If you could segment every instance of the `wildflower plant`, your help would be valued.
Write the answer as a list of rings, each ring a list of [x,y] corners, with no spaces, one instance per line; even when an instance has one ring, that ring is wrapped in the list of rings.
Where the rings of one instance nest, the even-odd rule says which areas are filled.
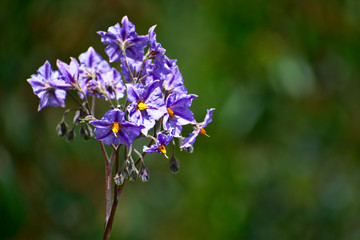
[[[95,137],[98,141],[105,162],[106,182],[106,211],[104,239],[109,239],[117,204],[123,188],[126,181],[139,179],[145,182],[149,180],[149,170],[145,165],[144,158],[147,153],[159,153],[169,160],[169,165],[170,170],[175,173],[179,170],[179,161],[175,156],[176,139],[180,149],[189,152],[193,152],[193,145],[198,135],[207,135],[204,128],[211,122],[214,108],[208,109],[204,121],[199,123],[194,119],[194,115],[190,108],[192,102],[197,96],[193,94],[188,94],[181,74],[175,60],[169,59],[165,54],[166,50],[156,41],[155,26],[151,27],[146,36],[139,36],[135,31],[135,27],[125,15],[120,24],[109,27],[107,31],[98,31],[102,43],[106,46],[105,51],[110,61],[105,60],[91,47],[77,58],[70,58],[70,64],[57,60],[56,64],[58,69],[54,71],[47,60],[28,81],[32,87],[34,92],[40,99],[38,111],[47,106],[64,107],[67,94],[79,105],[74,109],[66,109],[61,120],[56,129],[59,136],[66,136],[68,141],[73,141],[75,127],[79,128],[80,136],[85,140]],[[102,116],[95,116],[95,107],[98,100],[109,102],[110,109]],[[149,138],[149,143],[141,149],[135,149],[133,142],[141,138]],[[193,125],[193,131],[187,136],[182,135],[183,125]],[[70,112],[74,112],[73,124],[70,130],[66,122],[66,118]],[[109,62],[118,62],[120,67],[120,71],[110,66]],[[124,158],[120,162],[119,150],[124,147]],[[169,159],[167,149],[172,144],[172,155]],[[108,150],[104,145],[109,145]],[[108,154],[109,149],[112,153]]]

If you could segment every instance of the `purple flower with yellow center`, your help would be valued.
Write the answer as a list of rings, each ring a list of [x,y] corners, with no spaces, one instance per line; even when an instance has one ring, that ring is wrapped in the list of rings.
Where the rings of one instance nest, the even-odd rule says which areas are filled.
[[[115,99],[119,99],[123,97],[124,97],[125,90],[125,86],[121,78],[121,77],[120,73],[114,68],[109,71],[100,74],[101,84],[101,92],[106,92],[106,95],[110,97],[108,98]]]
[[[192,100],[198,96],[190,93],[189,95],[184,94],[180,95],[176,94],[170,94],[166,100],[166,106],[168,113],[163,118],[163,128],[168,131],[175,136],[179,136],[182,130],[182,125],[190,124],[195,122],[194,118],[193,113],[189,108],[192,104]]]
[[[161,133],[159,134],[158,134],[156,143],[149,147],[145,146],[144,145],[143,152],[151,153],[156,152],[164,154],[164,155],[167,159],[168,157],[166,154],[166,146],[169,144],[173,137],[172,135],[166,135]]]
[[[90,122],[95,128],[94,132],[97,139],[102,141],[103,143],[109,145],[114,144],[118,145],[125,144],[128,148],[138,135],[140,135],[142,127],[132,123],[125,121],[125,113],[117,109],[109,110],[101,120],[94,120]]]
[[[96,93],[100,98],[102,94],[99,94],[99,90],[101,83],[99,78],[99,74],[107,72],[111,70],[109,63],[102,58],[92,47],[89,47],[88,51],[80,54],[79,59],[81,64],[79,68],[79,72],[80,82],[81,88],[86,95],[92,95]]]
[[[203,135],[207,135],[205,129],[205,128],[212,120],[212,115],[215,108],[212,108],[207,110],[207,113],[203,122],[201,123],[197,123],[194,127],[194,131],[191,133],[190,133],[189,137],[185,138],[182,143],[180,147],[181,148],[185,148],[192,147],[196,139],[196,138],[199,134]]]
[[[126,84],[127,88],[127,100],[132,103],[127,108],[129,113],[129,117],[130,121],[145,127],[142,131],[143,135],[147,135],[148,130],[152,128],[155,124],[156,120],[159,120],[167,111],[165,107],[165,103],[162,96],[162,92],[160,88],[160,81],[154,81],[148,85],[136,84]]]
[[[127,16],[124,16],[121,22],[122,26],[118,23],[108,28],[108,32],[100,31],[98,33],[101,37],[101,42],[106,45],[108,45],[105,50],[110,59],[109,61],[112,62],[120,60],[121,57],[124,57],[123,51],[125,51],[126,56],[133,59],[137,60],[142,61],[144,53],[145,48],[148,43],[148,36],[138,36],[135,30],[135,25],[128,20]]]
[[[32,87],[34,92],[40,99],[38,110],[39,111],[46,106],[60,107],[65,107],[66,90],[63,90],[72,87],[61,78],[58,71],[53,71],[50,64],[47,60],[42,67],[40,67],[37,72],[37,75],[33,74],[30,79],[27,80]]]

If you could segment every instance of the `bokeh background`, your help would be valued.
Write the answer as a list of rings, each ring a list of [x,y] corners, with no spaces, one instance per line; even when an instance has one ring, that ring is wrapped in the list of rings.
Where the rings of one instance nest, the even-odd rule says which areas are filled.
[[[214,120],[206,129],[211,138],[202,137],[196,141],[194,154],[179,152],[180,172],[174,176],[169,170],[167,160],[158,154],[148,155],[146,161],[151,174],[149,183],[131,182],[125,186],[110,239],[360,239],[360,30],[360,2],[356,0],[277,0],[269,1],[161,0],[105,1],[85,0],[2,0],[0,6],[1,35],[0,42],[0,239],[38,239],[42,240],[101,239],[104,221],[104,165],[98,144],[95,140],[84,142],[78,136],[71,144],[56,135],[55,127],[62,117],[62,109],[46,108],[37,113],[38,100],[26,80],[48,59],[54,67],[57,58],[67,62],[70,56],[77,57],[91,45],[105,58],[104,47],[95,31],[106,30],[127,15],[139,34],[145,34],[152,25],[157,24],[157,39],[167,50],[167,56],[176,59],[190,93],[199,94],[191,107],[198,121],[202,121],[207,108],[215,107]]]

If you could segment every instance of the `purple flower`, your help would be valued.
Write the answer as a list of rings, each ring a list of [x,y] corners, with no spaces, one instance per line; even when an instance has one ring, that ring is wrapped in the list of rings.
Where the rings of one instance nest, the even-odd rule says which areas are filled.
[[[33,74],[30,79],[27,80],[32,87],[34,92],[40,99],[38,110],[39,111],[46,106],[59,107],[57,106],[65,107],[65,103],[66,93],[65,89],[69,86],[64,80],[60,78],[58,71],[53,71],[49,62],[47,61],[37,70],[37,75]]]
[[[144,152],[151,153],[156,152],[164,154],[164,156],[168,158],[166,154],[166,146],[169,144],[173,137],[172,135],[167,135],[160,133],[157,137],[157,142],[151,146],[150,147],[144,146],[143,151]]]
[[[141,129],[144,127],[133,124],[129,122],[125,121],[125,114],[118,109],[109,110],[101,120],[95,120],[90,122],[95,128],[94,132],[97,139],[103,142],[108,145],[115,144],[117,145],[124,144],[128,147],[130,147],[130,144],[134,141],[136,137],[140,135]]]
[[[158,79],[162,80],[162,86],[163,90],[169,93],[187,94],[187,89],[185,88],[183,78],[181,73],[179,70],[178,66],[176,64],[176,60],[171,60],[164,56],[165,61],[163,65],[162,66],[153,64],[152,68],[148,68],[147,70],[149,77],[146,78],[146,83],[151,83],[154,79]]]
[[[182,74],[180,72],[178,67],[176,65],[176,67],[172,69],[171,73],[167,74],[163,82],[163,86],[164,90],[171,93],[186,94],[187,94],[187,90],[184,85],[183,80]]]
[[[164,129],[168,131],[175,136],[179,136],[182,130],[182,125],[190,124],[191,123],[196,123],[193,116],[193,112],[189,108],[191,104],[193,99],[198,96],[193,94],[188,95],[182,94],[184,95],[172,94],[168,96],[166,102],[166,106],[168,113],[163,118],[163,125]]]
[[[125,51],[127,57],[137,60],[142,61],[144,53],[144,49],[148,43],[148,39],[147,36],[138,36],[135,30],[135,25],[128,20],[127,16],[124,16],[121,22],[122,26],[118,23],[115,25],[108,28],[108,32],[100,31],[98,33],[101,37],[101,42],[106,45],[108,45],[105,50],[110,59],[110,62],[118,61],[123,55],[123,51]]]
[[[107,95],[112,99],[119,99],[123,97],[124,97],[125,87],[122,80],[121,81],[121,76],[119,72],[115,69],[114,68],[105,73],[101,73],[100,76],[102,87],[101,85],[102,91],[106,91]]]
[[[79,82],[78,84],[79,76],[79,65],[78,61],[74,58],[71,57],[71,61],[69,65],[61,61],[62,60],[57,60],[57,66],[61,75],[62,79],[67,83],[68,83],[70,87],[75,87],[76,89],[80,89]]]
[[[130,121],[140,125],[144,125],[145,128],[141,131],[145,135],[147,135],[148,130],[152,128],[155,124],[155,121],[160,119],[166,112],[165,104],[162,96],[162,92],[160,88],[160,81],[155,81],[150,84],[145,86],[141,84],[126,84],[127,88],[127,100],[132,103],[128,107]]]
[[[196,139],[196,138],[199,134],[204,135],[206,135],[206,132],[204,128],[212,121],[212,115],[215,108],[212,108],[207,110],[207,113],[203,122],[201,123],[196,124],[195,127],[194,131],[191,133],[190,133],[189,137],[185,138],[182,143],[180,147],[181,148],[185,148],[192,147]]]
[[[95,92],[100,98],[99,90],[101,83],[99,78],[99,74],[107,72],[111,70],[109,63],[102,58],[92,47],[89,47],[88,51],[80,54],[79,59],[81,64],[79,68],[80,80],[81,89],[83,90],[84,94],[89,95],[93,95]]]

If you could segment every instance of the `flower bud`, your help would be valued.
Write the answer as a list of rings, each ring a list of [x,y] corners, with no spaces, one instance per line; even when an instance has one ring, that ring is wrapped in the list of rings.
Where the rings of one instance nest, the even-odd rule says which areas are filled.
[[[129,171],[129,174],[128,179],[131,181],[135,181],[139,175],[139,171],[134,167]]]
[[[115,184],[117,185],[121,185],[123,184],[125,180],[128,176],[127,172],[123,170],[121,170],[115,175],[114,180]]]
[[[95,117],[91,115],[89,115],[85,116],[85,117],[80,119],[79,117],[80,123],[94,121],[92,120],[96,120],[96,118]]]
[[[173,155],[170,160],[169,163],[171,172],[176,173],[179,171],[179,162],[177,158]]]
[[[58,136],[62,137],[66,135],[67,131],[67,127],[66,123],[62,121],[63,122],[61,122],[57,125],[56,130],[58,134]]]
[[[143,164],[140,169],[139,174],[140,179],[144,182],[147,182],[149,179],[149,171],[147,167]]]
[[[66,138],[68,142],[72,142],[74,138],[75,133],[74,135],[74,129],[73,128],[67,133]]]
[[[89,133],[90,138],[95,136],[93,130],[88,123],[86,126]]]
[[[194,151],[194,147],[192,146],[188,146],[190,147],[185,147],[182,149],[186,152],[192,153]]]
[[[138,176],[139,172],[135,166],[133,162],[127,161],[125,164],[125,169],[123,170],[127,172],[127,176],[128,180],[133,181],[135,181]]]
[[[82,138],[86,141],[90,139],[91,135],[88,128],[86,127],[88,126],[82,126],[80,129],[80,134]]]

